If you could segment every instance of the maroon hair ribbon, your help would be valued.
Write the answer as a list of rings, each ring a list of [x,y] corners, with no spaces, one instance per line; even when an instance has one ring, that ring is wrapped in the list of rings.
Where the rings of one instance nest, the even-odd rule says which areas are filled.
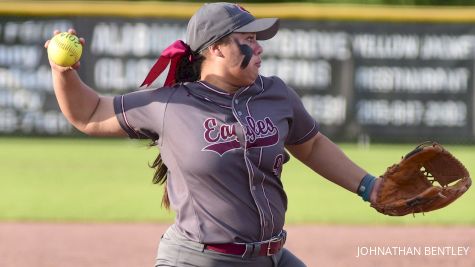
[[[147,87],[151,85],[155,80],[166,68],[170,63],[170,66],[166,80],[163,86],[172,86],[175,82],[175,76],[177,65],[183,56],[190,57],[191,55],[191,51],[190,47],[181,40],[177,40],[163,51],[158,59],[152,67],[147,75],[145,79],[140,87],[146,85]]]

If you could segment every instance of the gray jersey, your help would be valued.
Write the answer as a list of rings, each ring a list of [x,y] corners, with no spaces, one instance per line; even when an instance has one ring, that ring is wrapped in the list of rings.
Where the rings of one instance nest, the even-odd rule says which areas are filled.
[[[203,243],[253,242],[265,240],[279,233],[283,228],[287,203],[287,199],[280,177],[282,166],[289,158],[284,149],[284,145],[304,143],[318,133],[318,124],[305,110],[297,94],[276,77],[267,78],[259,76],[253,85],[239,89],[235,94],[229,94],[202,81],[190,83],[178,84],[170,88],[166,87],[153,90],[143,90],[115,97],[114,106],[117,117],[123,129],[133,138],[149,138],[156,141],[162,155],[162,159],[168,168],[168,190],[171,206],[176,213],[176,229],[192,240]]]

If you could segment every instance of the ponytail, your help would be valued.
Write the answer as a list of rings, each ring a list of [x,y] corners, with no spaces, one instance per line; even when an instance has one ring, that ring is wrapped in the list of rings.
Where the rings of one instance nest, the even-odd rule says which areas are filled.
[[[175,74],[175,80],[177,83],[180,82],[192,82],[196,81],[200,79],[201,67],[202,63],[205,59],[204,55],[200,54],[193,54],[191,57],[192,57],[192,61],[190,63],[190,57],[183,57],[181,59],[178,63],[177,70]]]
[[[175,83],[184,82],[193,82],[201,79],[201,70],[202,64],[205,59],[206,52],[196,53],[190,52],[189,56],[182,56],[177,65],[174,75],[174,79]],[[153,164],[149,166],[155,170],[152,181],[155,184],[164,185],[164,190],[161,205],[169,211],[170,204],[167,187],[167,178],[168,168],[163,161],[160,153],[159,153]],[[142,85],[151,83],[161,71],[158,74],[151,71]],[[215,43],[230,43],[229,35],[220,39]],[[167,80],[173,80],[169,77],[167,77]],[[149,145],[152,146],[156,144],[154,143]],[[180,43],[184,46],[184,42]],[[152,72],[153,74],[149,77]]]
[[[191,63],[188,57],[182,57],[178,64],[176,73],[175,74],[175,82],[193,82],[199,80],[201,71],[201,65],[205,58],[203,55],[199,54],[197,55],[193,55],[193,59]],[[161,204],[165,209],[170,210],[170,204],[167,187],[167,177],[168,167],[164,163],[162,159],[160,152],[151,166],[150,164],[149,167],[155,169],[152,181],[155,184],[164,185],[164,191]],[[151,146],[155,144],[152,142]]]
[[[149,167],[155,169],[155,170],[152,181],[155,184],[163,185],[164,187],[164,191],[161,204],[165,209],[169,210],[170,206],[167,187],[167,174],[168,170],[167,166],[163,163],[162,158],[160,152],[152,165],[149,165]]]

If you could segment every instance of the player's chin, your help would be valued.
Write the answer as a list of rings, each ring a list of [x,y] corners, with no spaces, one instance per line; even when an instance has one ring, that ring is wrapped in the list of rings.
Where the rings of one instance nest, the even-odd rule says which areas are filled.
[[[248,67],[246,75],[251,82],[253,82],[257,79],[259,72],[259,68],[257,66],[253,65]]]
[[[248,65],[245,69],[240,69],[238,73],[236,73],[234,77],[235,77],[238,82],[239,86],[246,86],[250,85],[254,83],[258,76],[258,68],[252,65]]]
[[[249,85],[253,84],[256,80],[258,76],[258,72],[253,72],[251,73],[247,75],[246,74],[246,79],[244,79],[244,83],[246,86]]]

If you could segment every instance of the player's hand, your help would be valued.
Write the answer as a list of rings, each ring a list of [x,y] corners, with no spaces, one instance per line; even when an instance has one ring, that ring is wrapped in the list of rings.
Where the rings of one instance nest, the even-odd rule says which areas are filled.
[[[48,58],[50,65],[52,69],[60,72],[64,72],[69,71],[74,69],[78,69],[80,66],[80,61],[77,62],[73,65],[69,67],[65,67],[57,65]],[[68,29],[68,33],[72,34],[77,36],[77,33],[75,29]],[[82,46],[86,45],[85,44],[85,39],[83,38],[79,38],[79,40]],[[45,49],[47,49],[51,39],[50,39],[46,41],[44,45]],[[53,37],[54,36],[58,34],[62,32],[56,29],[53,33]]]
[[[377,199],[377,193],[379,190],[381,182],[381,179],[379,178],[377,178],[373,187],[370,197],[370,203],[375,203]]]

